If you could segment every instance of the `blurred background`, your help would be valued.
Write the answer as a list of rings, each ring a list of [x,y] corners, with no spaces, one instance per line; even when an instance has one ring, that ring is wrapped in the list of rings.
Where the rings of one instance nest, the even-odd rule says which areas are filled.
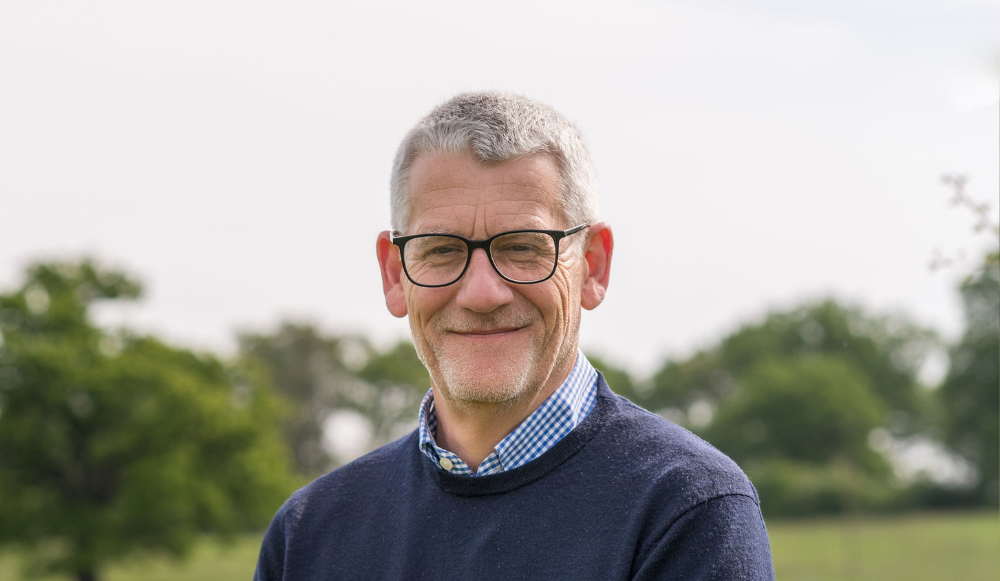
[[[375,235],[388,227],[388,174],[394,149],[409,127],[435,105],[461,91],[493,89],[522,93],[552,106],[578,125],[588,141],[600,180],[603,216],[616,230],[615,266],[607,301],[582,319],[581,345],[617,392],[703,436],[739,462],[761,493],[779,579],[995,579],[1000,560],[998,511],[1000,302],[997,261],[1000,178],[1000,5],[990,0],[879,0],[814,3],[660,0],[609,2],[513,1],[498,5],[453,2],[243,3],[218,0],[167,3],[18,1],[0,2],[0,579],[245,579],[251,576],[263,527],[290,492],[316,476],[412,430],[428,380],[408,341],[408,324],[385,311],[374,253]]]

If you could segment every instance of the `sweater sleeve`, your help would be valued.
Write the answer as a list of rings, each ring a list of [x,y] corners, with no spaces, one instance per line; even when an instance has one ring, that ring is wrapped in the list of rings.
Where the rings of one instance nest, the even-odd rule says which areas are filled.
[[[702,581],[714,580],[773,581],[774,575],[767,534],[758,504],[750,497],[740,494],[732,494],[715,498],[694,506],[678,518],[638,565],[633,579],[637,581],[667,580]]]
[[[277,513],[271,522],[264,536],[253,580],[258,581],[281,581],[284,577],[285,549],[285,515],[287,508],[287,503]]]

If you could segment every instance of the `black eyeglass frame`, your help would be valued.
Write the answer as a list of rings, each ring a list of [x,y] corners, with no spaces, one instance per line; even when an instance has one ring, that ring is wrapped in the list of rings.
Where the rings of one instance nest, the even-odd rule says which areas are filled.
[[[566,230],[525,229],[502,232],[484,240],[473,240],[458,235],[439,233],[431,233],[402,236],[391,235],[391,243],[399,247],[400,259],[406,276],[414,285],[427,288],[438,288],[452,285],[459,281],[464,275],[470,265],[474,249],[483,249],[487,256],[495,272],[504,280],[516,284],[535,284],[543,282],[552,277],[558,267],[559,245],[561,239],[581,231],[592,224],[585,223]],[[552,237],[555,245],[555,258],[552,269],[546,277],[535,281],[518,281],[507,277],[499,270],[494,261],[490,249],[491,243],[496,239],[503,236],[518,233],[537,233],[546,234]],[[453,281],[444,284],[432,285],[418,283],[411,277],[407,269],[404,250],[405,244],[411,240],[430,236],[455,238],[464,242],[468,249],[466,263],[461,272]]]

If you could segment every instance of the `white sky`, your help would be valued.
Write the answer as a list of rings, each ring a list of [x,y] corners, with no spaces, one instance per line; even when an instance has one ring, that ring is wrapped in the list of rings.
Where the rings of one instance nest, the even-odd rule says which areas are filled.
[[[385,311],[374,253],[375,234],[388,226],[387,182],[391,155],[405,131],[436,104],[462,90],[497,89],[516,91],[548,103],[579,125],[589,142],[601,184],[604,215],[614,226],[617,242],[611,287],[605,304],[583,318],[583,345],[644,373],[668,354],[684,355],[771,308],[830,294],[878,310],[901,310],[953,338],[961,329],[961,311],[954,288],[957,273],[931,273],[927,266],[935,248],[976,254],[986,241],[971,234],[972,218],[946,204],[950,193],[938,180],[944,171],[970,174],[969,194],[997,205],[1000,167],[997,66],[1000,55],[1000,4],[992,0],[856,0],[819,4],[788,0],[621,1],[395,2],[69,2],[0,0],[0,290],[17,284],[23,265],[36,258],[93,255],[138,274],[149,287],[146,299],[134,307],[101,312],[104,321],[138,326],[192,347],[229,350],[235,329],[264,329],[285,317],[311,319],[330,332],[362,332],[385,341],[408,333],[408,326]]]

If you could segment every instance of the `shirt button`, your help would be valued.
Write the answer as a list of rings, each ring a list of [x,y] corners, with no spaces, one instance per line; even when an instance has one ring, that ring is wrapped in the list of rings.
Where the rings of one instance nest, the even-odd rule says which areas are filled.
[[[440,465],[444,470],[449,471],[455,466],[452,461],[445,457],[442,457],[439,462]]]

